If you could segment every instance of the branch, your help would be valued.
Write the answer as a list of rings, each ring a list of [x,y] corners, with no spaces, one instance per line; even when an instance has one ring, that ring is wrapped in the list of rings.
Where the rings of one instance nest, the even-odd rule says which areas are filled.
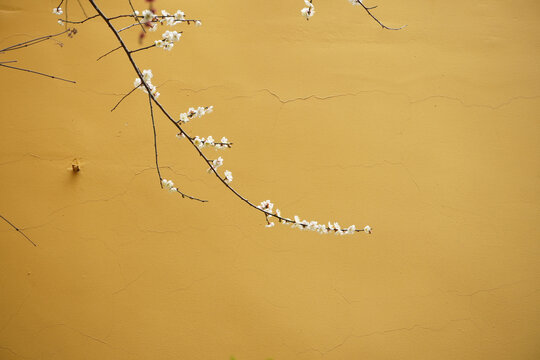
[[[88,0],[108,26],[115,36],[126,55],[137,75],[141,80],[142,85],[145,87],[151,100],[171,122],[188,140],[197,153],[201,156],[206,165],[210,167],[210,172],[214,174],[220,182],[238,198],[254,209],[262,213],[266,218],[273,217],[284,223],[293,224],[307,229],[308,225],[299,224],[296,220],[285,218],[278,214],[267,211],[251,202],[243,196],[227,183],[226,179],[222,178],[217,172],[211,161],[206,157],[199,147],[195,144],[190,136],[174,119],[152,93],[139,68],[132,57],[132,52],[128,49],[116,28],[112,25],[111,20],[119,17],[108,18],[97,5],[94,0]],[[325,226],[325,230],[339,232],[332,227]],[[355,232],[368,231],[364,230],[356,229]]]
[[[402,29],[408,25],[405,25],[398,28],[392,28],[385,25],[372,14],[370,10],[371,10],[377,7],[377,6],[372,7],[368,7],[363,4],[362,0],[356,0],[357,4],[360,4],[369,15],[372,18],[384,29],[391,30],[398,30]]]
[[[70,29],[68,29],[64,31],[56,34],[40,37],[33,39],[17,44],[7,47],[3,49],[0,49],[0,53],[3,52],[15,50],[29,46],[33,45],[42,41],[48,40],[54,37],[62,35],[70,31]]]
[[[157,45],[153,44],[151,45],[137,49],[130,51],[128,52],[133,53],[135,53],[136,52],[145,50],[156,46]]]
[[[80,21],[74,21],[64,20],[60,20],[64,23],[71,24],[80,24],[85,23],[85,22],[98,17],[100,16],[96,14],[96,15],[91,16],[84,19]]]
[[[128,0],[128,1],[133,13],[133,16],[137,22],[140,26],[144,34],[146,31],[144,27],[138,18],[135,14],[135,10],[132,4],[131,0]]]
[[[72,83],[76,83],[75,81],[69,80],[51,75],[27,69],[15,67],[7,65],[0,63],[0,66],[13,69],[27,72],[32,73],[43,76],[63,81]]]
[[[98,61],[111,53],[121,48],[121,46],[118,46],[118,47],[111,50],[98,58],[96,61]]]
[[[31,239],[12,223],[3,216],[1,214],[0,217],[12,227],[24,237],[34,246],[37,247],[37,246]]]
[[[136,87],[134,88],[120,99],[117,103],[111,110],[111,112],[115,110],[120,104],[123,100],[136,90],[139,87]]]

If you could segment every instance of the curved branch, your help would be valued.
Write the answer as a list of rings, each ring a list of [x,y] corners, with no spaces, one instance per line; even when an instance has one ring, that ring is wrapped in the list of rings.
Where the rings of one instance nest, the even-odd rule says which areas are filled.
[[[406,27],[408,25],[404,25],[398,28],[392,28],[385,25],[376,17],[372,14],[370,10],[371,10],[377,7],[378,6],[369,7],[365,6],[362,1],[363,0],[356,0],[357,4],[361,5],[371,18],[375,20],[383,29],[392,30],[400,30]]]
[[[147,83],[143,79],[142,73],[133,58],[132,53],[127,47],[117,30],[111,22],[111,20],[118,17],[108,18],[97,5],[94,0],[89,0],[89,1],[108,26],[115,36],[122,47],[130,63],[140,79],[142,84],[146,89],[152,101],[170,121],[188,140],[196,151],[206,164],[210,167],[209,171],[215,175],[219,181],[237,197],[249,206],[261,213],[264,214],[265,218],[274,217],[283,223],[296,224],[296,222],[288,218],[283,217],[275,213],[264,210],[260,207],[254,204],[229,185],[226,180],[220,176],[210,160],[205,156],[201,149],[197,146],[189,135],[174,119],[166,110],[153,94]],[[337,231],[330,227],[325,228],[330,232]],[[365,230],[355,229],[354,232],[362,232]],[[300,224],[300,226],[307,227],[301,224]]]
[[[0,217],[24,237],[34,246],[37,247],[37,244],[32,241],[27,235],[22,232],[22,230],[17,227],[3,216],[1,214]]]

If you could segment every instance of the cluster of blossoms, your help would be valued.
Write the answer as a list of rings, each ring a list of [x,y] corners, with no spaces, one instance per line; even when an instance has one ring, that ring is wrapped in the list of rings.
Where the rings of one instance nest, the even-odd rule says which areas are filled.
[[[225,182],[229,183],[232,182],[233,178],[232,172],[228,170],[227,169],[224,173],[225,179],[224,177]]]
[[[266,227],[273,227],[276,223],[268,221],[273,217],[279,220],[280,223],[287,225],[291,225],[291,227],[303,230],[308,230],[315,231],[322,234],[328,233],[332,233],[339,235],[353,234],[358,231],[355,225],[352,225],[346,228],[342,228],[337,222],[325,224],[320,224],[316,221],[301,220],[297,215],[292,219],[282,217],[279,209],[276,209],[274,214],[273,212],[274,204],[269,200],[265,200],[256,207],[266,213],[267,224]],[[363,231],[370,234],[372,230],[370,226],[365,226]]]
[[[138,11],[133,12],[133,17],[138,20],[147,27],[151,31],[157,31],[158,24],[170,26],[174,26],[185,21],[189,24],[191,22],[195,23],[195,26],[200,26],[202,25],[201,21],[186,19],[184,11],[178,10],[173,15],[164,10],[161,11],[162,16],[156,14],[153,9],[142,10],[142,14]],[[162,39],[154,41],[154,46],[170,51],[173,47],[175,42],[179,41],[182,32],[172,31],[165,31],[162,35]],[[141,33],[141,40],[144,36],[144,33]]]
[[[195,137],[191,139],[195,145],[201,149],[205,147],[210,146],[214,147],[216,149],[228,148],[232,146],[232,145],[225,136],[221,138],[220,142],[216,142],[210,134],[207,138],[196,136]],[[182,138],[185,136],[182,134],[178,134],[177,136],[178,138]]]
[[[152,72],[149,68],[148,70],[144,70],[142,71],[143,79],[144,82],[148,87],[151,91],[152,95],[156,98],[158,98],[160,94],[157,90],[156,86],[154,86],[151,82],[151,80],[153,76]],[[145,92],[145,93],[149,93],[148,92],[146,88],[142,83],[142,82],[140,78],[136,78],[134,81],[134,88],[138,88]]]
[[[209,114],[214,111],[213,110],[213,106],[208,106],[210,107],[199,107],[196,109],[192,107],[190,107],[186,113],[181,113],[179,122],[185,123],[189,122],[189,120],[196,117],[199,118],[207,114]]]
[[[154,41],[155,46],[159,48],[162,48],[169,51],[173,48],[175,42],[179,41],[181,36],[181,32],[166,30],[162,35],[162,39]]]
[[[308,20],[314,15],[315,11],[314,6],[312,2],[312,0],[304,0],[306,7],[304,7],[301,11],[302,16],[306,18],[306,20]]]
[[[223,159],[221,156],[217,158],[219,159],[212,160],[211,164],[211,168],[208,169],[208,172],[211,173],[213,169],[217,171],[218,168],[223,165]]]
[[[63,10],[59,7],[55,8],[53,8],[52,13],[56,15],[61,15],[63,14]]]
[[[170,180],[163,178],[162,181],[163,188],[168,190],[172,192],[177,192],[177,188],[175,186],[174,188],[174,183]]]

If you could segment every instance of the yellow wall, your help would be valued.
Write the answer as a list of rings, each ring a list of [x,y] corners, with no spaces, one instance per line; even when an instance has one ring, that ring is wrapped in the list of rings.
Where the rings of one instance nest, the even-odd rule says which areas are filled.
[[[215,105],[215,112],[186,127],[195,135],[228,136],[236,145],[222,155],[235,177],[233,185],[255,203],[271,198],[286,216],[374,226],[374,235],[324,236],[279,226],[266,230],[263,217],[239,201],[210,175],[192,148],[175,138],[175,129],[160,115],[157,127],[163,176],[174,180],[185,192],[211,200],[206,204],[184,200],[160,189],[154,166],[151,123],[144,93],[133,94],[112,114],[109,109],[132,85],[135,75],[121,52],[95,62],[96,58],[117,45],[100,18],[80,26],[74,39],[61,38],[62,46],[52,41],[1,56],[0,60],[19,59],[18,65],[77,80],[74,85],[0,68],[3,81],[0,133],[0,213],[25,230],[38,247],[34,247],[4,222],[0,222],[0,359],[230,359],[244,360],[381,359],[540,359],[539,264],[539,120],[540,95],[538,0],[379,1],[376,14],[389,25],[409,25],[400,32],[383,31],[358,8],[343,0],[315,1],[317,13],[309,23],[299,16],[303,1],[264,1],[156,0],[158,8],[180,9],[203,20],[202,28],[186,27],[184,35],[171,54],[158,49],[136,55],[142,69],[151,68],[164,105],[176,116],[190,106]],[[0,9],[1,47],[60,30],[51,10],[59,1],[1,0]],[[127,0],[101,1],[108,15],[128,11]],[[82,171],[74,176],[68,169],[74,157],[82,161]],[[124,35],[135,48],[138,29]],[[71,17],[81,17],[72,0]],[[133,1],[142,11],[143,1]]]

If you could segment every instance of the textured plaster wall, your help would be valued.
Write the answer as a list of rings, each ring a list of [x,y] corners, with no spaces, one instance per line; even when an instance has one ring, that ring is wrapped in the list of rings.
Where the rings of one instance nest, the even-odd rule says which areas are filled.
[[[175,115],[193,106],[214,104],[216,112],[188,126],[197,135],[228,136],[236,145],[224,153],[225,167],[233,171],[235,187],[255,202],[271,198],[287,216],[372,226],[376,233],[346,237],[322,236],[278,226],[266,230],[263,217],[236,199],[207,173],[204,164],[161,115],[156,119],[163,176],[174,179],[186,192],[210,200],[207,205],[185,200],[160,190],[155,172],[149,112],[144,94],[134,93],[113,114],[108,110],[131,87],[135,75],[121,52],[96,62],[96,58],[117,45],[99,18],[80,27],[75,39],[61,39],[63,46],[51,41],[0,58],[20,60],[18,65],[78,80],[73,85],[1,68],[0,175],[0,214],[10,219],[39,245],[35,248],[4,222],[0,222],[0,359],[236,359],[240,360],[389,359],[540,359],[539,128],[540,90],[539,1],[379,1],[376,14],[389,25],[409,24],[400,32],[383,31],[360,10],[344,0],[316,1],[317,13],[308,23],[299,16],[303,1],[262,1],[156,0],[157,8],[180,9],[203,20],[202,28],[188,27],[172,53],[156,50],[136,55],[142,68],[152,68],[164,104]],[[51,10],[59,1],[1,0],[0,5],[1,47],[60,30]],[[128,11],[127,0],[99,1],[108,15]],[[80,159],[83,170],[75,176],[68,170],[74,157]],[[138,31],[124,34],[134,48]],[[81,15],[72,2],[71,16]]]

